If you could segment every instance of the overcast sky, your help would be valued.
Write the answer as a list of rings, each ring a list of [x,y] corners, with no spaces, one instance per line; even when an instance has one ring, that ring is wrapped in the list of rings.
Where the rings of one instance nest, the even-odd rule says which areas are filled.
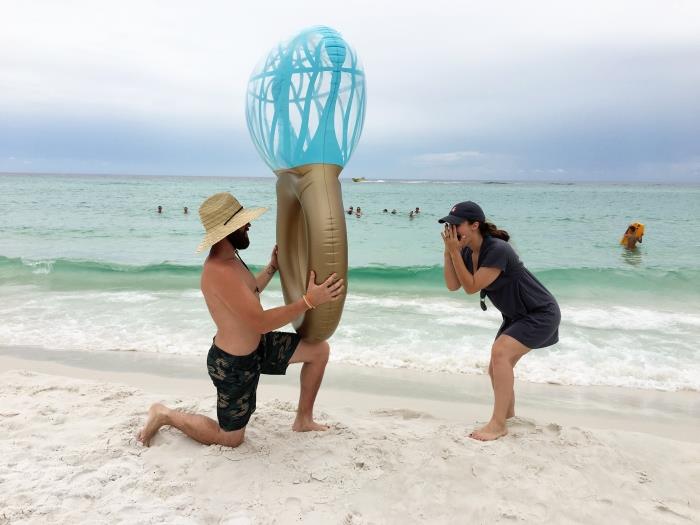
[[[695,0],[515,1],[330,2],[154,1],[50,1],[0,0],[0,171],[197,175],[270,176],[247,134],[244,112],[246,82],[255,65],[277,42],[308,26],[322,24],[336,28],[359,53],[367,75],[368,105],[363,135],[345,175],[373,178],[700,181],[700,2]]]

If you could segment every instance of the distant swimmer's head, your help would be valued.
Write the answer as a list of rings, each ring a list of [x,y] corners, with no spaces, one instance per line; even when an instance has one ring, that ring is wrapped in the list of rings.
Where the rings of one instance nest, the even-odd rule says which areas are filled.
[[[235,249],[244,249],[248,247],[249,243],[247,232],[250,226],[250,222],[266,212],[268,208],[244,208],[234,196],[227,192],[222,192],[211,196],[204,201],[199,209],[200,219],[205,229],[205,237],[195,251],[200,252],[226,238]]]

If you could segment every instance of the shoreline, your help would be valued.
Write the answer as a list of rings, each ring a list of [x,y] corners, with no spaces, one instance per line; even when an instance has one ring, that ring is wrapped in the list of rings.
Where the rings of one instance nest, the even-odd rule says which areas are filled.
[[[700,393],[691,391],[666,391],[604,386],[575,386],[519,381],[516,376],[517,415],[550,420],[569,425],[582,425],[593,428],[641,432],[682,441],[700,442],[696,421],[700,420]],[[361,397],[363,405],[380,408],[393,407],[408,410],[428,410],[435,416],[469,427],[488,418],[494,400],[487,375],[452,374],[443,372],[426,372],[410,369],[373,368],[329,362],[317,404],[343,405],[348,403],[348,393],[352,393],[353,399]],[[34,347],[0,347],[0,373],[16,369],[80,379],[97,379],[111,383],[120,383],[154,393],[169,395],[186,393],[193,396],[212,396],[215,390],[206,371],[205,356],[198,357],[130,352],[48,350]],[[260,401],[276,398],[295,403],[298,395],[298,367],[291,365],[285,376],[262,375],[258,392]]]

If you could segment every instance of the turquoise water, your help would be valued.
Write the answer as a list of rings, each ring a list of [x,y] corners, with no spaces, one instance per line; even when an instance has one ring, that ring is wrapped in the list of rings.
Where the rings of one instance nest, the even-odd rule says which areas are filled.
[[[651,388],[700,390],[700,193],[699,186],[564,184],[393,181],[356,183],[343,179],[344,204],[363,207],[363,218],[347,217],[350,261],[349,293],[342,323],[332,339],[333,359],[369,366],[402,367],[482,374],[488,362],[489,347],[500,321],[494,307],[482,313],[475,297],[446,291],[442,283],[440,226],[436,222],[455,202],[468,199],[480,202],[490,220],[511,233],[513,244],[526,264],[558,298],[563,312],[560,344],[533,352],[517,366],[521,379],[576,384],[602,384]],[[189,177],[59,176],[0,175],[0,296],[0,345],[34,345],[54,349],[91,350],[100,349],[204,355],[213,330],[197,286],[203,256],[193,253],[202,233],[196,210],[204,197],[219,191],[232,191],[246,206],[269,206],[270,211],[254,223],[250,233],[252,244],[243,256],[252,266],[266,264],[274,242],[275,204],[274,179],[238,179]],[[628,222],[646,223],[645,241],[634,254],[616,244]],[[280,288],[276,279],[262,297],[266,308],[282,303]],[[407,212],[419,205],[423,213],[411,221]],[[382,208],[397,209],[397,215],[383,214]],[[155,213],[157,205],[165,207],[162,216]]]

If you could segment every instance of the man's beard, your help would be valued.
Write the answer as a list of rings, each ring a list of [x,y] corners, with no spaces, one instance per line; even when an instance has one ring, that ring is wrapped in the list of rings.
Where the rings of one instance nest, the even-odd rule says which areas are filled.
[[[226,238],[230,243],[235,250],[243,250],[247,248],[250,244],[250,240],[248,236],[246,230],[245,226],[241,228],[228,235]]]

